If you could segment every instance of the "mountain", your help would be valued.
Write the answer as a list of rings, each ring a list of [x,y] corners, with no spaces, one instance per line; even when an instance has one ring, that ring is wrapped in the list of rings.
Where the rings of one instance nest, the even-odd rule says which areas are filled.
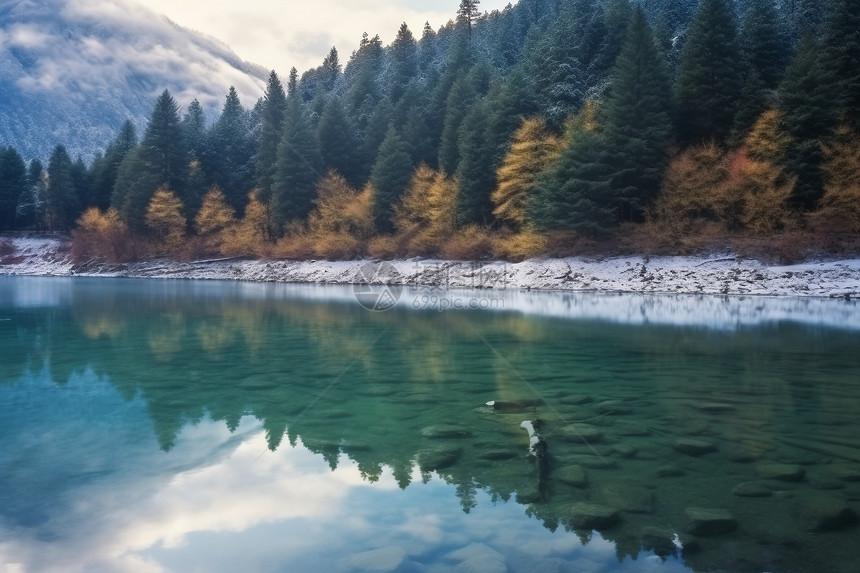
[[[180,104],[185,105],[195,98],[213,115],[220,109],[229,86],[234,85],[245,104],[251,106],[262,94],[267,70],[242,60],[229,47],[215,39],[179,26],[165,17],[129,0],[0,0],[0,145],[14,146],[25,158],[47,158],[55,144],[65,144],[73,157],[80,154],[88,159],[111,140],[124,120],[131,118],[142,132],[155,100],[164,89],[169,89]]]

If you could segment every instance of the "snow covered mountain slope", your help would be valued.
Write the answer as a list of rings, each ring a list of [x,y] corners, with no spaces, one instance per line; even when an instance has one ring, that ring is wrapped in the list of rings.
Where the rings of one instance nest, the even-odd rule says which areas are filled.
[[[0,0],[0,145],[12,145],[26,158],[46,159],[56,144],[66,145],[71,155],[89,157],[111,140],[124,120],[130,118],[142,129],[157,97],[165,88],[184,106],[196,97],[207,110],[218,111],[230,86],[234,85],[246,106],[252,106],[263,91],[266,70],[243,61],[224,44],[210,37],[182,28],[163,16],[128,0]]]

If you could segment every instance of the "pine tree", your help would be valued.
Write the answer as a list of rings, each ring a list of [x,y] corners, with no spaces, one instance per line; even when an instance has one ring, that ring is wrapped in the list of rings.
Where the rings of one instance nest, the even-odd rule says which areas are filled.
[[[396,37],[390,48],[392,63],[390,86],[390,99],[395,104],[399,101],[405,92],[407,86],[417,74],[417,44],[406,23],[403,23],[400,28]]]
[[[22,229],[43,230],[46,220],[47,198],[47,188],[48,184],[47,175],[40,161],[32,160],[27,171],[27,187],[22,193],[18,200],[16,211],[16,227]]]
[[[856,0],[829,0],[829,7],[823,24],[821,46],[819,54],[822,70],[822,90],[838,116],[852,128],[860,130],[860,3]]]
[[[339,55],[336,47],[332,46],[328,54],[324,59],[322,66],[323,78],[323,88],[327,91],[331,91],[334,87],[337,80],[341,72],[341,65],[339,59]]]
[[[460,126],[458,145],[460,152],[460,160],[457,171],[458,190],[457,197],[457,223],[462,226],[472,224],[487,225],[491,219],[492,204],[490,198],[492,192],[496,185],[494,147],[493,143],[488,136],[488,118],[483,103],[474,104]]]
[[[271,202],[272,192],[272,183],[276,167],[278,147],[282,137],[287,98],[282,85],[276,73],[272,71],[269,77],[267,88],[263,101],[261,120],[260,141],[256,159],[255,174],[258,191],[258,199],[265,203]]]
[[[740,54],[742,59],[745,73],[755,70],[767,90],[776,88],[781,78],[787,63],[786,56],[788,48],[788,43],[772,0],[749,0],[749,4],[743,16],[739,37]]]
[[[671,90],[668,78],[643,12],[637,8],[632,18],[625,41],[614,68],[610,94],[605,105],[605,138],[608,155],[608,168],[612,171],[611,186],[614,194],[620,203],[621,218],[625,220],[639,220],[645,207],[656,196],[666,161],[666,153],[671,127],[670,110]]]
[[[465,28],[468,32],[469,36],[471,39],[473,23],[480,15],[478,8],[480,1],[478,0],[461,0],[457,13],[457,22]]]
[[[461,75],[454,83],[446,102],[446,109],[439,151],[439,165],[442,170],[449,174],[456,172],[460,157],[459,148],[459,129],[469,110],[470,105],[474,102],[475,94],[471,84],[465,75]]]
[[[359,164],[358,143],[353,126],[349,123],[345,115],[339,98],[332,98],[328,102],[320,119],[317,132],[324,171],[333,169],[346,178],[350,185],[359,186],[362,182],[362,171]]]
[[[120,211],[132,231],[139,232],[145,230],[145,210],[155,190],[160,186],[167,186],[175,192],[187,209],[196,209],[199,204],[199,197],[192,197],[187,194],[187,183],[189,160],[182,133],[177,103],[166,89],[157,100],[144,137],[139,147],[125,157],[119,169],[111,203]]]
[[[50,158],[48,169],[47,206],[47,230],[65,232],[70,231],[81,212],[81,205],[72,175],[73,165],[71,159],[63,146],[59,145],[54,150]]]
[[[537,176],[548,168],[559,156],[562,150],[562,139],[549,133],[545,121],[541,118],[524,119],[522,125],[515,133],[509,149],[497,174],[498,184],[491,197],[495,207],[493,213],[499,219],[519,230],[526,228],[528,224],[526,206],[533,192]]]
[[[677,128],[680,138],[687,143],[699,142],[714,138],[722,140],[729,136],[741,89],[737,36],[731,7],[726,0],[701,0],[690,28],[678,70],[676,82]]]
[[[166,186],[161,186],[153,194],[147,206],[145,218],[147,227],[168,250],[172,250],[181,246],[184,240],[186,225],[186,219],[183,213],[184,207],[180,199]]]
[[[236,223],[235,212],[227,203],[225,195],[219,187],[213,185],[203,198],[201,207],[194,219],[195,229],[200,236],[210,236],[218,234],[227,229]]]
[[[420,165],[411,178],[408,187],[395,210],[394,219],[397,235],[405,243],[408,253],[426,256],[438,253],[443,244],[456,232],[457,206],[457,182],[441,172],[435,171],[425,165]]]
[[[15,229],[16,219],[16,209],[20,197],[25,196],[29,186],[27,167],[15,148],[9,147],[4,149],[0,147],[0,232]]]
[[[205,145],[205,141],[206,129],[204,111],[198,100],[194,99],[188,106],[183,116],[181,125],[183,136],[187,146],[189,157],[200,159]]]
[[[120,164],[129,152],[137,146],[137,134],[134,125],[130,120],[125,120],[117,136],[108,146],[101,160],[95,161],[92,169],[93,175],[93,190],[91,200],[91,204],[103,211],[107,209],[111,202],[111,197],[115,185]]]
[[[409,183],[413,168],[411,160],[405,143],[394,129],[390,129],[379,149],[376,161],[373,166],[370,177],[370,182],[376,193],[376,221],[377,229],[381,232],[390,232],[393,228],[392,216],[394,212],[394,205],[400,199]]]
[[[822,156],[819,142],[828,132],[834,120],[832,103],[822,86],[824,82],[822,68],[818,55],[818,44],[812,36],[807,35],[801,42],[780,86],[780,94],[785,115],[785,125],[794,142],[789,152],[787,161],[788,169],[799,177],[793,199],[795,206],[808,210],[813,209],[822,193],[822,178],[820,167]]]
[[[311,209],[317,180],[321,178],[322,163],[319,150],[319,144],[315,133],[311,128],[305,111],[298,98],[292,98],[289,102],[281,142],[278,148],[277,167],[273,181],[271,206],[272,228],[275,235],[281,235],[286,224],[306,218]]]
[[[228,93],[219,119],[213,126],[207,138],[206,152],[203,157],[204,172],[207,174],[208,186],[217,185],[222,189],[228,203],[237,212],[242,212],[248,193],[253,186],[255,145],[251,135],[248,114],[240,101],[235,89],[231,87]]]

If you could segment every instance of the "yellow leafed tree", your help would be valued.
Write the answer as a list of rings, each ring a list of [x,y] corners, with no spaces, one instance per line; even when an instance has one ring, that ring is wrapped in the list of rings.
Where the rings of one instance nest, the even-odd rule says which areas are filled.
[[[442,172],[436,171],[423,164],[417,168],[401,201],[395,208],[394,221],[397,235],[404,244],[410,254],[429,255],[436,254],[456,230],[456,211],[458,184],[456,180],[448,177]]]
[[[75,259],[80,260],[86,257],[95,257],[111,262],[119,262],[132,259],[136,256],[133,243],[129,238],[128,230],[119,213],[114,207],[102,212],[96,207],[89,207],[78,220],[76,229],[73,231],[72,254]]]
[[[514,135],[509,149],[497,173],[498,184],[491,197],[494,205],[493,213],[497,218],[510,223],[519,230],[527,225],[526,206],[529,192],[534,184],[536,177],[560,156],[563,146],[563,140],[549,132],[543,118],[527,118]]]
[[[183,204],[168,187],[164,186],[158,188],[149,202],[146,213],[146,225],[168,250],[176,249],[181,246],[184,240],[186,226],[187,222],[183,214]]]
[[[318,195],[315,201],[315,208],[308,217],[307,233],[316,254],[328,258],[348,258],[360,254],[367,240],[374,234],[374,192],[372,187],[368,185],[361,191],[352,188],[343,176],[331,170],[319,183],[317,187]]]
[[[213,236],[222,232],[236,223],[235,212],[227,203],[222,190],[216,185],[209,189],[203,198],[201,206],[195,218],[195,227],[199,236]]]
[[[828,222],[835,225],[838,230],[855,233],[860,232],[860,136],[847,125],[840,125],[835,131],[834,136],[829,142],[823,145],[824,161],[822,168],[825,180],[823,197],[820,203],[819,214]]]
[[[228,228],[224,232],[221,247],[221,252],[226,255],[248,255],[253,253],[262,254],[270,238],[269,221],[269,206],[260,200],[258,190],[254,189],[249,194],[249,201],[245,208],[244,217],[236,224]]]

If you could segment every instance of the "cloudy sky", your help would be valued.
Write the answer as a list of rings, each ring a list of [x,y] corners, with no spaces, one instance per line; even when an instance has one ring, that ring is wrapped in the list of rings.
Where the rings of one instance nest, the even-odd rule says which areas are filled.
[[[392,41],[401,23],[405,21],[416,36],[420,36],[425,20],[436,30],[456,14],[460,0],[317,0],[310,2],[295,0],[255,0],[244,2],[233,0],[210,0],[204,4],[197,0],[134,0],[170,17],[180,25],[211,35],[226,42],[242,58],[275,70],[284,76],[293,65],[301,72],[320,64],[332,45],[337,47],[344,64],[366,30],[372,36],[378,33],[386,45]],[[511,0],[481,0],[480,9],[486,11],[504,8]]]

